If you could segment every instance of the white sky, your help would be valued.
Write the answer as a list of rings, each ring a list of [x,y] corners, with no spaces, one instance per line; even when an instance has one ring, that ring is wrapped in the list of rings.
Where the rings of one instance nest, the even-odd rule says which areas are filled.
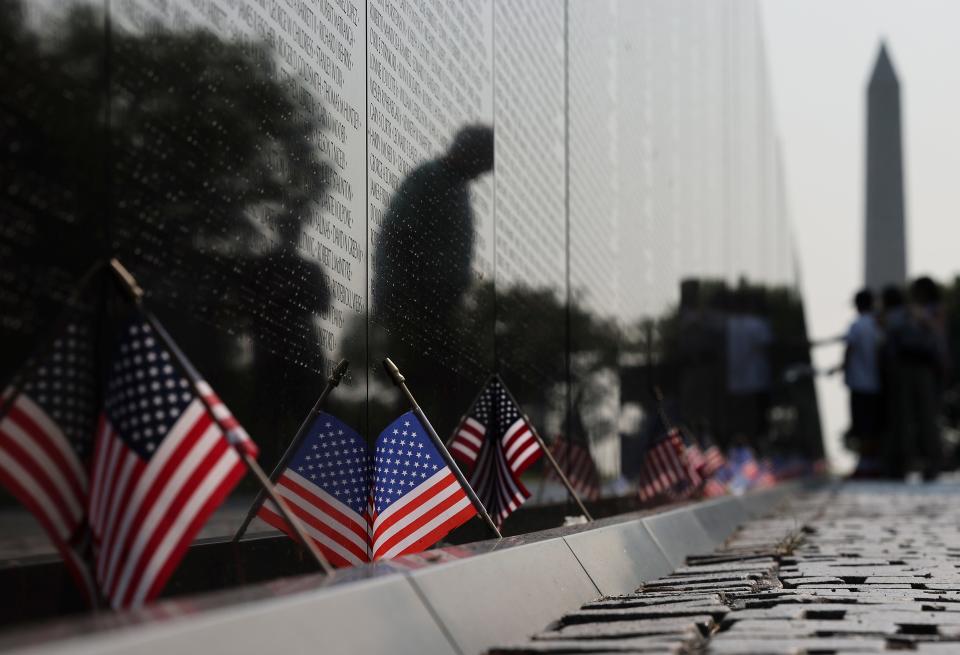
[[[909,275],[928,273],[942,280],[960,273],[960,0],[762,0],[775,109],[783,146],[788,198],[800,261],[810,332],[814,338],[839,334],[851,318],[850,297],[863,281],[863,246],[865,89],[881,40],[885,39],[901,84],[905,162]],[[840,433],[847,425],[846,394],[838,377],[818,384],[825,431],[834,457]],[[836,364],[842,355],[838,347],[816,353],[820,367]]]

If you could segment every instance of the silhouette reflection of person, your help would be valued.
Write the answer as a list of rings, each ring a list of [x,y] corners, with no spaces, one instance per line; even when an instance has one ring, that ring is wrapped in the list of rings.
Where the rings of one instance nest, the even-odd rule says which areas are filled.
[[[470,204],[469,183],[493,168],[493,129],[480,124],[461,128],[447,152],[440,158],[426,162],[411,173],[397,189],[387,211],[377,243],[372,307],[378,320],[390,328],[406,323],[404,317],[413,312],[421,319],[428,318],[440,324],[448,323],[471,285],[471,266],[474,244],[474,215]]]

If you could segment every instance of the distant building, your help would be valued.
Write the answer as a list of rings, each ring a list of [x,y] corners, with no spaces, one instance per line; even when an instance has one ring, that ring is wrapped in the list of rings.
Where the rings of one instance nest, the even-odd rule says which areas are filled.
[[[877,290],[888,284],[903,284],[906,279],[906,252],[900,95],[899,82],[885,45],[881,44],[879,54],[869,83],[867,95],[865,257],[865,286]]]

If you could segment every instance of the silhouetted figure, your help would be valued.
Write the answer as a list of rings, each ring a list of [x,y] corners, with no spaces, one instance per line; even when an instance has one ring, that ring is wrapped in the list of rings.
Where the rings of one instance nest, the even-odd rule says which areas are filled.
[[[911,289],[911,306],[904,306],[902,293],[894,287],[888,287],[883,293],[886,339],[884,351],[885,379],[887,386],[888,425],[887,462],[890,473],[898,478],[915,466],[920,466],[925,479],[934,479],[939,472],[942,461],[942,443],[937,425],[939,358],[936,335],[929,320],[925,317],[921,302],[925,300],[924,293],[913,285]]]
[[[916,279],[911,286],[911,297],[922,321],[933,330],[936,340],[938,360],[938,381],[941,388],[951,380],[953,368],[949,344],[949,333],[945,309],[943,305],[941,289],[935,281],[929,277],[924,276]]]
[[[474,216],[470,201],[469,183],[493,167],[493,129],[478,125],[462,128],[445,155],[420,166],[409,175],[396,191],[388,209],[377,241],[372,309],[377,320],[389,328],[397,328],[414,319],[410,312],[416,312],[418,323],[425,318],[442,324],[448,321],[471,286],[474,242]]]
[[[722,315],[703,304],[699,279],[682,280],[681,286],[678,330],[677,339],[677,356],[679,371],[679,401],[681,422],[693,427],[698,433],[711,433],[717,428],[717,417],[723,389],[722,379],[723,365],[724,329]]]
[[[759,297],[743,288],[733,295],[730,312],[726,324],[727,390],[729,400],[728,413],[734,441],[748,444],[756,449],[767,430],[767,415],[772,381],[769,354],[773,336],[769,323],[763,316]]]
[[[871,290],[865,289],[856,294],[854,302],[858,316],[852,323],[845,336],[844,379],[849,390],[850,402],[851,434],[856,440],[860,455],[855,477],[868,477],[878,474],[880,465],[882,417],[880,363],[879,359],[882,340],[882,333],[874,314],[874,299]]]

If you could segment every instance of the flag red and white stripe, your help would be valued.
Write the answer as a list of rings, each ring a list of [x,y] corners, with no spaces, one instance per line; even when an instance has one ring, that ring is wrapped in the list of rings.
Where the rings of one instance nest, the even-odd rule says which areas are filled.
[[[519,477],[543,455],[543,450],[525,416],[497,377],[493,377],[484,388],[458,427],[449,445],[451,455],[464,464],[470,483],[487,511],[496,522],[501,523],[531,496]]]
[[[510,468],[505,454],[495,441],[490,441],[485,446],[485,451],[480,457],[478,465],[471,474],[470,483],[493,519],[499,525],[530,497],[530,493],[520,479]]]
[[[667,435],[648,450],[641,467],[641,471],[638,494],[641,501],[650,502],[660,497],[666,497],[672,500],[685,497],[697,489],[701,481],[700,477],[686,460],[683,440],[676,429],[671,429]]]
[[[588,447],[570,441],[559,435],[551,446],[551,452],[556,462],[578,494],[593,501],[600,495],[600,477],[594,460]],[[558,477],[551,467],[547,471],[546,475],[548,479],[554,479]]]
[[[255,457],[256,447],[208,385],[201,380],[191,380],[178,371],[172,356],[145,321],[137,320],[127,326],[111,366],[105,397],[105,407],[97,430],[90,500],[90,525],[94,536],[96,580],[114,608],[137,607],[157,597],[204,523],[242,477],[246,469],[237,447]]]
[[[705,478],[713,475],[722,469],[726,464],[726,459],[720,449],[715,445],[709,445],[704,452],[704,461],[703,474]]]
[[[373,461],[373,481],[371,489],[371,551],[373,559],[392,558],[425,550],[476,514],[476,510],[457,478],[445,462],[420,421],[413,412],[407,412],[394,421],[378,436]]]
[[[91,601],[96,598],[95,586],[76,544],[82,541],[85,522],[88,479],[84,466],[58,424],[35,401],[23,392],[14,399],[0,423],[0,483],[30,511],[44,529],[64,559],[68,569]],[[7,398],[13,394],[8,389]]]
[[[483,445],[486,432],[486,427],[473,417],[469,416],[463,420],[458,428],[454,439],[450,442],[449,450],[457,459],[465,464],[467,471],[472,471]]]
[[[394,558],[405,554],[423,551],[425,544],[431,545],[448,533],[451,525],[460,525],[474,515],[476,511],[454,475],[448,468],[444,467],[388,507],[385,511],[374,516],[372,523],[372,559]]]
[[[357,565],[369,561],[368,542],[368,523],[366,515],[360,516],[348,506],[293,470],[287,469],[277,482],[276,489],[292,512],[301,522],[305,530],[333,566],[340,567]],[[258,516],[267,523],[293,537],[279,510],[268,500],[259,511]]]
[[[19,383],[8,387],[0,397],[0,483],[33,514],[62,556],[67,568],[91,603],[95,602],[98,593],[85,560],[88,554],[89,543],[86,520],[89,483],[86,465],[89,457],[96,414],[94,340],[90,320],[79,311],[71,309],[54,337],[26,366],[19,377]]]
[[[351,566],[369,561],[369,517],[373,510],[370,506],[370,457],[365,439],[343,421],[329,413],[319,412],[313,419],[291,454],[275,488],[289,509],[301,522],[307,534],[331,564],[337,567]],[[258,516],[268,524],[296,538],[275,505],[268,501],[259,508]]]

